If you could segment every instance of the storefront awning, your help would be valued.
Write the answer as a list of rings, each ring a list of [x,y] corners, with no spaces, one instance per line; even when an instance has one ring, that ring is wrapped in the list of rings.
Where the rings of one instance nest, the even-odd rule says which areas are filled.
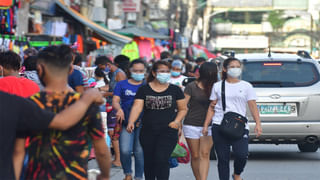
[[[169,37],[155,32],[151,31],[147,29],[144,29],[136,27],[130,27],[123,29],[115,31],[117,32],[121,34],[122,34],[134,37],[142,37],[158,39],[169,39]]]
[[[109,42],[114,44],[121,45],[121,46],[126,44],[132,41],[132,39],[126,36],[124,36],[109,30],[97,24],[89,19],[78,12],[67,6],[65,4],[62,0],[55,0],[56,4],[60,7],[67,13],[82,24],[89,28],[102,37]]]

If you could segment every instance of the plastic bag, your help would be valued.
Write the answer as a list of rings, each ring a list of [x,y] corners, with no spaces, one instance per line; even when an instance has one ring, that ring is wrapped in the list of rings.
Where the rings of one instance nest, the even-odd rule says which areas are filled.
[[[185,148],[183,147],[178,143],[177,144],[174,150],[171,155],[171,157],[176,158],[181,157],[185,157],[187,154],[187,152]]]
[[[187,154],[185,157],[178,157],[177,159],[179,163],[183,163],[186,164],[190,162],[190,152],[185,144],[181,142],[179,142],[180,147],[181,146],[186,150]]]
[[[177,158],[169,158],[169,166],[170,168],[174,168],[178,166],[179,164],[177,160]]]

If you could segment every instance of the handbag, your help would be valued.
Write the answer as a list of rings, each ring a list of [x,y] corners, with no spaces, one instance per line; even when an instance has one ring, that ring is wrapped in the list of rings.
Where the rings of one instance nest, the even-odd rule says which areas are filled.
[[[225,113],[226,108],[225,91],[225,80],[223,80],[222,83],[221,95],[222,97],[222,103],[224,114],[224,115],[223,119],[219,128],[219,132],[226,137],[231,140],[238,140],[242,138],[245,133],[245,127],[248,120],[247,119],[247,118],[238,113],[234,112],[229,112]]]

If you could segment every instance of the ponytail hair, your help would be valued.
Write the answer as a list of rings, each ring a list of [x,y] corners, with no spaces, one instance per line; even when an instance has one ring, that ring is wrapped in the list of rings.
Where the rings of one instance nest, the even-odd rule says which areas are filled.
[[[105,84],[109,84],[109,82],[105,74],[103,69],[99,68],[96,68],[95,72],[94,72],[96,77],[99,77],[104,79]]]
[[[200,74],[199,78],[196,80],[199,82],[203,85],[205,93],[208,96],[206,97],[210,97],[211,92],[213,85],[213,84],[217,82],[218,76],[217,78],[218,69],[216,64],[211,62],[204,62],[206,63],[202,64],[199,70],[199,74]]]

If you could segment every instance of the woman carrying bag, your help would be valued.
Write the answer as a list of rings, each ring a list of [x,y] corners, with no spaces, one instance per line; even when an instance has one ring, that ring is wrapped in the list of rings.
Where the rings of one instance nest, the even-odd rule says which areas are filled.
[[[135,100],[131,111],[127,128],[128,132],[132,132],[135,128],[134,124],[143,110],[141,133],[140,131],[140,141],[144,154],[144,171],[146,180],[169,180],[169,159],[178,141],[178,130],[184,117],[185,117],[187,109],[182,90],[178,86],[169,84],[170,76],[170,65],[164,61],[157,61],[153,66],[147,80],[147,84],[140,87],[135,97]]]
[[[183,126],[183,131],[189,148],[191,152],[191,164],[192,170],[196,180],[205,180],[207,179],[210,162],[210,151],[213,144],[211,134],[211,129],[209,129],[209,132],[204,136],[202,131],[207,112],[210,102],[209,98],[213,84],[217,82],[217,64],[210,62],[206,62],[200,67],[199,72],[199,78],[195,81],[192,82],[187,85],[184,92],[188,106],[188,112],[184,121]]]
[[[230,157],[230,147],[232,147],[234,158],[234,171],[232,175],[234,180],[241,180],[240,174],[242,173],[246,164],[248,156],[249,128],[246,117],[246,107],[248,106],[256,123],[255,132],[257,137],[261,135],[262,131],[259,114],[256,103],[257,97],[251,84],[245,81],[239,79],[242,71],[241,66],[241,62],[237,59],[233,58],[229,58],[223,62],[222,82],[221,80],[213,86],[210,99],[211,103],[209,107],[203,129],[204,134],[208,134],[208,127],[211,121],[212,123],[212,136],[215,146],[218,162],[219,180],[229,180],[230,174],[230,169],[229,165]],[[237,126],[233,126],[227,123],[238,123]],[[238,129],[231,129],[235,127]]]

